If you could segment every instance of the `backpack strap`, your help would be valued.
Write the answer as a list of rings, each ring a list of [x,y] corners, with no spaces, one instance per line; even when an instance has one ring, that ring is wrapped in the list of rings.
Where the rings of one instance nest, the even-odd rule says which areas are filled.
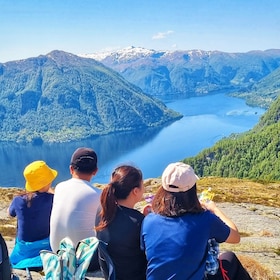
[[[96,237],[90,237],[80,241],[77,245],[76,250],[76,264],[75,279],[85,279],[85,276],[90,263],[94,253],[98,249],[99,241]]]
[[[44,277],[45,280],[63,280],[63,272],[62,274],[63,268],[63,261],[59,255],[50,251],[46,250],[41,250],[40,252],[40,256],[42,260],[44,272],[45,276]]]
[[[76,259],[75,248],[73,243],[71,239],[67,237],[63,239],[62,239],[59,246],[58,254],[60,257],[62,261],[62,269],[63,279],[66,280],[72,280],[77,266]]]
[[[99,261],[100,267],[105,279],[108,280],[114,280],[116,279],[115,268],[112,260],[107,250],[107,243],[103,242],[104,241],[99,241],[99,245],[98,250]]]

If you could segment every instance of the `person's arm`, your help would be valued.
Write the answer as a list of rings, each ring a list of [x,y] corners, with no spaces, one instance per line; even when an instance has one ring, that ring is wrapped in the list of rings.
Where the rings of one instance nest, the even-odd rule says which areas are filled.
[[[7,208],[7,212],[10,217],[16,217],[16,212],[13,206],[13,204],[9,204],[11,205]]]
[[[202,203],[201,203],[203,207],[211,212],[221,219],[225,224],[229,226],[230,230],[230,233],[228,237],[225,242],[230,243],[239,243],[240,241],[240,235],[237,227],[234,222],[223,213],[216,205],[213,201],[208,201],[210,202]]]
[[[152,213],[153,212],[151,204],[147,204],[147,206],[146,204],[142,211],[143,215],[146,216],[150,213]]]

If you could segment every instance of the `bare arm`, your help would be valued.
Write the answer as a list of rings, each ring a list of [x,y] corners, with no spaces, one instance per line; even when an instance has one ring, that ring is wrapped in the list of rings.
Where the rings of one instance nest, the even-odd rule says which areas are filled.
[[[239,243],[240,241],[240,235],[238,229],[232,220],[225,215],[216,205],[213,201],[208,201],[210,202],[202,203],[201,203],[203,207],[211,212],[220,218],[224,223],[230,227],[230,233],[228,237],[225,242],[228,243]]]
[[[7,213],[9,217],[14,217],[10,215],[10,205],[7,209]]]

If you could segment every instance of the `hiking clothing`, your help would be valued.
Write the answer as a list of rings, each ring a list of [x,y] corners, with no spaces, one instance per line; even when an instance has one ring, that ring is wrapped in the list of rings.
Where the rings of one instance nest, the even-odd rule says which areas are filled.
[[[52,207],[54,194],[43,192],[35,192],[30,202],[29,201],[30,207],[28,207],[27,198],[27,194],[22,195],[14,197],[9,208],[9,214],[13,217],[17,217],[17,239],[29,242],[45,239],[45,238],[49,237],[50,231],[50,218]]]
[[[209,280],[227,280],[225,279],[234,280],[252,280],[252,279],[248,273],[244,268],[234,253],[230,251],[223,253],[219,256],[219,261],[220,265],[217,274],[213,275],[207,275],[206,279]]]
[[[97,232],[97,238],[107,243],[108,243],[107,250],[114,264],[116,272],[116,278],[119,280],[146,280],[146,258],[144,252],[140,248],[140,235],[141,225],[144,218],[144,215],[137,210],[118,205],[115,217],[111,223],[103,230]],[[97,215],[96,222],[97,226],[99,223],[99,215]]]
[[[18,269],[23,269],[28,268],[31,270],[35,270],[33,269],[37,268],[37,270],[41,270],[43,266],[42,261],[40,255],[40,251],[43,250],[51,250],[50,246],[49,237],[42,240],[39,240],[31,242],[26,242],[22,240],[16,240],[15,246],[10,256],[10,261],[13,268]]]
[[[141,240],[141,248],[145,251],[148,262],[147,273],[147,280],[163,279],[190,280],[203,280],[206,266],[206,260],[208,249],[208,239],[215,238],[218,243],[224,242],[228,237],[230,233],[230,229],[220,218],[208,211],[203,212],[195,214],[193,213],[188,213],[178,217],[168,217],[152,213],[147,215],[144,220],[142,225]]]
[[[86,238],[95,236],[94,225],[95,227],[95,220],[97,209],[100,203],[99,201],[101,190],[95,187],[88,181],[76,178],[72,178],[60,183],[56,186],[55,191],[50,223],[50,239],[51,247],[54,252],[57,252],[61,240],[66,237],[70,238],[76,247],[79,241]]]

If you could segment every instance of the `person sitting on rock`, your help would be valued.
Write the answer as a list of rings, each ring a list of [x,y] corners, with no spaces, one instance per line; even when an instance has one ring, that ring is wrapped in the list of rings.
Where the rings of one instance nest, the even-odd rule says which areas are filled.
[[[71,178],[57,184],[55,190],[53,206],[50,222],[50,242],[52,251],[56,253],[59,249],[61,240],[66,237],[70,238],[75,247],[83,239],[95,236],[96,234],[94,229],[97,210],[100,204],[100,199],[101,189],[94,186],[91,181],[98,171],[98,161],[96,152],[92,148],[86,147],[78,147],[71,156],[69,169],[71,176]],[[88,268],[89,272],[99,270],[98,255],[96,251]]]
[[[9,216],[17,217],[17,232],[15,241],[15,245],[10,256],[10,259],[12,267],[18,269],[26,269],[38,271],[42,270],[42,263],[39,252],[42,250],[51,250],[49,238],[50,232],[50,219],[53,202],[53,190],[51,186],[52,182],[57,176],[57,171],[49,167],[44,161],[39,160],[33,162],[26,166],[23,173],[26,181],[24,192],[14,197],[8,209]]]
[[[157,191],[152,202],[152,206],[153,212],[147,215],[142,223],[141,240],[141,247],[145,251],[148,263],[147,272],[147,280],[157,279],[198,280],[212,279],[221,280],[253,280],[232,251],[224,252],[218,256],[218,260],[219,266],[216,272],[212,274],[207,274],[206,263],[209,251],[209,240],[213,239],[217,242],[238,243],[240,240],[240,234],[234,222],[225,215],[216,205],[213,201],[207,202],[200,202],[197,195],[196,181],[199,179],[190,165],[179,162],[168,164],[162,175],[162,185]]]
[[[96,219],[96,229],[98,238],[108,244],[107,249],[115,267],[116,279],[129,280],[146,280],[146,258],[144,253],[140,248],[140,235],[141,225],[144,218],[143,214],[134,208],[135,204],[142,200],[144,189],[142,173],[139,169],[129,165],[121,165],[113,171],[110,182],[103,190],[101,196],[101,208],[97,214]]]

